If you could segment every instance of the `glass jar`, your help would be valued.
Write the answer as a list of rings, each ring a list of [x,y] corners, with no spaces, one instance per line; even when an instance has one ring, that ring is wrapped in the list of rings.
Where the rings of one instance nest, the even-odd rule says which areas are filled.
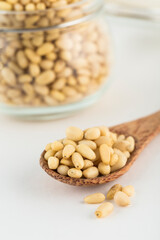
[[[26,118],[60,118],[75,112],[94,103],[106,88],[111,65],[110,60],[111,53],[110,49],[109,36],[107,25],[102,16],[103,7],[104,5],[103,0],[82,0],[72,4],[50,8],[44,10],[24,11],[0,11],[0,112]]]

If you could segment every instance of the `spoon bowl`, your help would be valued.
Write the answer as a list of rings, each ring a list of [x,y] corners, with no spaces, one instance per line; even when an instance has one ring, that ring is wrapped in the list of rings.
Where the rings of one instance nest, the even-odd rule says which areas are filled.
[[[44,171],[52,177],[61,182],[72,185],[77,186],[85,186],[101,184],[109,182],[114,180],[118,178],[127,172],[135,161],[141,152],[150,141],[159,133],[160,133],[160,111],[159,111],[155,113],[146,117],[145,117],[129,122],[114,126],[110,128],[109,129],[113,132],[117,133],[118,134],[123,134],[127,137],[128,136],[133,136],[135,140],[135,149],[131,154],[130,158],[127,161],[126,165],[122,168],[116,171],[105,176],[100,176],[92,179],[80,178],[79,179],[61,175],[55,171],[50,169],[49,168],[47,162],[44,158],[45,151],[42,152],[40,159],[40,164]]]

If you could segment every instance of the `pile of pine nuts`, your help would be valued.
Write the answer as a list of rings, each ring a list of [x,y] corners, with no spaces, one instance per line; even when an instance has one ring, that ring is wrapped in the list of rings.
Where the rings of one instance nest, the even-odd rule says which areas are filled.
[[[19,0],[10,0],[6,1],[0,1],[0,10],[13,10],[17,11],[22,10],[32,11],[33,9],[37,10],[39,5],[45,9],[49,9],[47,13],[31,14],[28,15],[22,14],[3,16],[6,19],[1,19],[1,27],[27,29],[39,28],[39,31],[14,33],[5,32],[1,33],[0,44],[0,102],[13,105],[28,106],[55,106],[75,102],[95,92],[101,85],[109,74],[110,66],[110,62],[108,38],[103,31],[99,23],[92,22],[80,24],[74,27],[46,30],[41,30],[42,27],[52,26],[59,23],[68,21],[68,17],[72,17],[72,11],[76,17],[81,17],[81,12],[78,16],[77,10],[69,8],[55,11],[49,7],[55,7],[54,5],[62,3],[69,4],[78,1],[66,0],[61,1]],[[14,17],[13,20],[9,18]]]
[[[135,191],[133,186],[131,185],[130,185],[123,187],[119,184],[116,184],[110,188],[108,192],[106,197],[104,194],[100,193],[95,193],[88,196],[84,198],[84,202],[90,204],[96,204],[101,203],[103,203],[99,206],[95,212],[96,217],[98,218],[102,218],[107,216],[112,212],[114,208],[112,203],[108,202],[105,202],[104,203],[105,198],[108,200],[113,200],[114,198],[114,201],[118,206],[125,207],[129,205],[130,205],[130,201],[129,197],[131,197],[134,195]]]
[[[48,168],[55,170],[60,174],[65,176],[69,176],[73,178],[95,178],[101,175],[107,175],[115,171],[120,169],[126,165],[127,160],[130,156],[130,153],[134,151],[135,146],[135,142],[133,137],[129,136],[127,138],[123,135],[118,135],[112,132],[104,126],[89,128],[83,131],[79,128],[75,127],[68,127],[66,130],[66,138],[48,144],[45,148],[45,152],[44,157],[47,162],[48,160]]]

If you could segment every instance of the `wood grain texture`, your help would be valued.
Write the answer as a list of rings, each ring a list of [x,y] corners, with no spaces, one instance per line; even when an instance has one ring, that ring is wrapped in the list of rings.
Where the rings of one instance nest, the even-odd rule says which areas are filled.
[[[160,111],[157,111],[159,112],[153,114],[146,117],[141,118],[134,121],[129,122],[114,126],[110,128],[111,131],[119,134],[123,134],[126,136],[133,136],[135,140],[135,149],[133,153],[131,153],[131,157],[128,160],[126,165],[122,168],[106,176],[100,176],[96,178],[91,179],[87,179],[83,178],[77,179],[66,176],[61,175],[55,171],[48,168],[48,166],[47,162],[44,158],[45,151],[42,152],[40,159],[40,164],[44,171],[52,177],[61,182],[72,185],[77,186],[85,186],[101,184],[106,183],[112,181],[116,179],[128,171],[146,145],[159,133],[160,133]]]

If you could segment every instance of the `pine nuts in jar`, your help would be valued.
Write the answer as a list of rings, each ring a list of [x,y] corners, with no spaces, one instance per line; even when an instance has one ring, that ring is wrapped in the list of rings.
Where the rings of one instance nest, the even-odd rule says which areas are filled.
[[[55,141],[52,143],[48,143],[45,148],[45,152],[43,156],[47,163],[49,169],[56,171],[60,174],[66,176],[73,178],[83,178],[90,179],[108,175],[115,171],[119,170],[126,165],[131,153],[126,155],[126,147],[128,150],[128,146],[131,146],[131,140],[132,142],[132,149],[134,150],[135,146],[135,142],[132,136],[124,137],[122,141],[126,142],[125,144],[125,148],[122,148],[122,145],[118,143],[120,142],[118,134],[112,132],[107,128],[103,128],[103,132],[101,127],[92,128],[84,130],[77,127],[71,126],[66,129],[66,137],[63,139]],[[132,196],[134,194],[134,190],[132,186],[127,186],[122,189],[122,185],[116,184],[111,188],[107,194],[107,199],[112,200],[114,196],[117,191],[122,191],[128,195],[128,196]],[[91,139],[93,140],[88,140],[88,138]],[[126,140],[129,139],[130,141]]]
[[[52,1],[40,0],[37,2],[30,0],[25,3],[19,0],[15,1],[1,1],[0,3],[0,10],[6,10],[1,12],[1,17],[0,28],[2,31],[0,37],[0,61],[1,65],[0,74],[0,88],[4,89],[0,94],[1,103],[3,104],[3,110],[8,107],[13,114],[16,106],[23,107],[23,112],[29,115],[31,107],[35,107],[37,114],[45,114],[44,109],[49,106],[55,107],[66,106],[72,103],[77,103],[84,99],[87,105],[88,97],[93,98],[101,89],[109,75],[111,62],[110,39],[108,31],[99,14],[100,9],[103,7],[103,1],[89,0],[84,1],[80,0],[58,0]],[[96,128],[86,133],[86,140],[94,140],[99,138],[101,130]],[[48,108],[46,114],[58,113],[62,111],[54,108]],[[80,105],[72,105],[75,111]],[[11,90],[17,91],[12,95]],[[19,115],[24,114],[19,111]]]

